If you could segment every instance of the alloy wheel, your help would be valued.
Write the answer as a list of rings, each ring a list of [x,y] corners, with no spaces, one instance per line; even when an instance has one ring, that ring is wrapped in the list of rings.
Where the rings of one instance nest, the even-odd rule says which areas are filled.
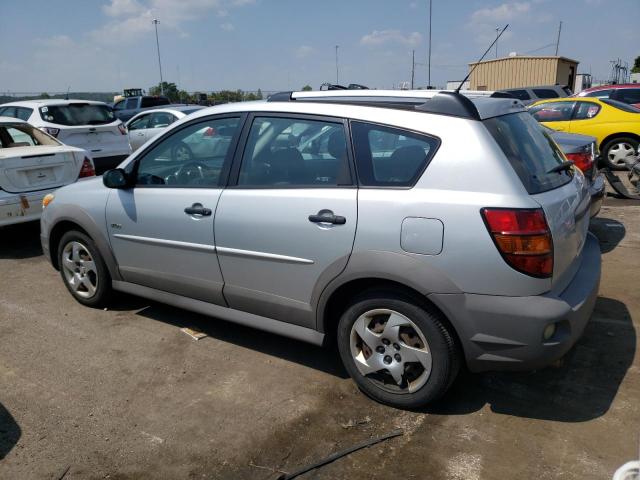
[[[630,143],[624,142],[618,142],[620,143],[615,143],[608,149],[607,156],[610,163],[615,166],[624,167],[626,164],[626,160],[630,157],[635,156],[635,151],[634,147]]]
[[[95,263],[87,247],[77,241],[71,241],[65,245],[62,254],[62,266],[65,279],[70,288],[77,296],[88,299],[94,296],[98,287],[98,275]]]
[[[350,346],[352,357],[359,372],[384,390],[394,393],[413,393],[420,389],[428,380],[432,369],[432,357],[428,342],[418,326],[407,317],[396,311],[388,309],[375,309],[366,312],[356,319],[351,329]]]

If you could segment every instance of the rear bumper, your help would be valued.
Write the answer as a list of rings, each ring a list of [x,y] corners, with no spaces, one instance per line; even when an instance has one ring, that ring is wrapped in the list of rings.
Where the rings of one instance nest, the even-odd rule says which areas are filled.
[[[0,227],[20,223],[38,220],[42,212],[42,199],[47,194],[55,191],[55,189],[43,190],[21,194],[15,194],[0,191]],[[24,201],[29,205],[25,209]]]
[[[468,366],[471,371],[504,370],[534,370],[548,365],[565,355],[581,336],[594,308],[599,288],[601,255],[598,240],[589,233],[581,257],[581,265],[569,286],[560,294],[548,293],[540,296],[512,297],[466,294],[434,294],[429,296],[445,313],[456,329],[462,344]],[[556,332],[547,342],[543,338],[543,332],[549,324],[556,324]]]
[[[602,206],[605,193],[605,179],[603,174],[597,174],[595,178],[591,183],[589,190],[591,198],[590,215],[592,218],[598,214]]]

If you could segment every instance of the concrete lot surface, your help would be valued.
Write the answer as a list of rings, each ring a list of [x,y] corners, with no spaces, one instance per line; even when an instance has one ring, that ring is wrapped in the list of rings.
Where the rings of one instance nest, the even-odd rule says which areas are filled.
[[[640,359],[636,347],[636,331],[640,324],[640,206],[610,200],[592,227],[601,242],[604,258],[600,298],[583,338],[559,366],[534,373],[462,375],[440,403],[421,412],[406,412],[378,405],[361,394],[346,376],[333,352],[132,297],[121,297],[108,311],[87,309],[74,301],[40,252],[37,223],[0,229],[0,479],[270,479],[356,443],[401,427],[406,434],[350,455],[300,478],[309,479],[581,479],[609,479],[617,467],[637,456],[640,427]],[[210,336],[197,342],[179,330],[184,326],[198,327]]]

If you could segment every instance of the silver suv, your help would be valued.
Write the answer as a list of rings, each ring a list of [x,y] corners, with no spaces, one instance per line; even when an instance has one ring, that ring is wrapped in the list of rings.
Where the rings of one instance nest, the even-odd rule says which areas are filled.
[[[590,198],[585,180],[518,100],[452,92],[333,91],[277,94],[266,102],[238,103],[203,109],[177,122],[101,178],[60,188],[42,214],[42,246],[73,296],[83,305],[104,305],[114,289],[319,345],[334,340],[347,371],[366,394],[381,402],[403,408],[422,406],[446,392],[463,363],[472,371],[539,369],[565,354],[579,338],[594,308],[600,277],[600,251],[596,239],[588,233]]]

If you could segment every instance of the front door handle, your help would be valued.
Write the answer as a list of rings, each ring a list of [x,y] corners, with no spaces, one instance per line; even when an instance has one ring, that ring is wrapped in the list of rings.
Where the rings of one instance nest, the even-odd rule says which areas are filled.
[[[338,216],[334,214],[331,210],[320,210],[317,214],[313,215],[309,215],[308,220],[314,223],[327,223],[331,224],[342,225],[346,223],[346,218],[343,216]]]
[[[208,208],[203,207],[203,205],[199,203],[194,203],[193,205],[184,209],[185,213],[190,215],[209,216],[212,214],[212,210]]]

